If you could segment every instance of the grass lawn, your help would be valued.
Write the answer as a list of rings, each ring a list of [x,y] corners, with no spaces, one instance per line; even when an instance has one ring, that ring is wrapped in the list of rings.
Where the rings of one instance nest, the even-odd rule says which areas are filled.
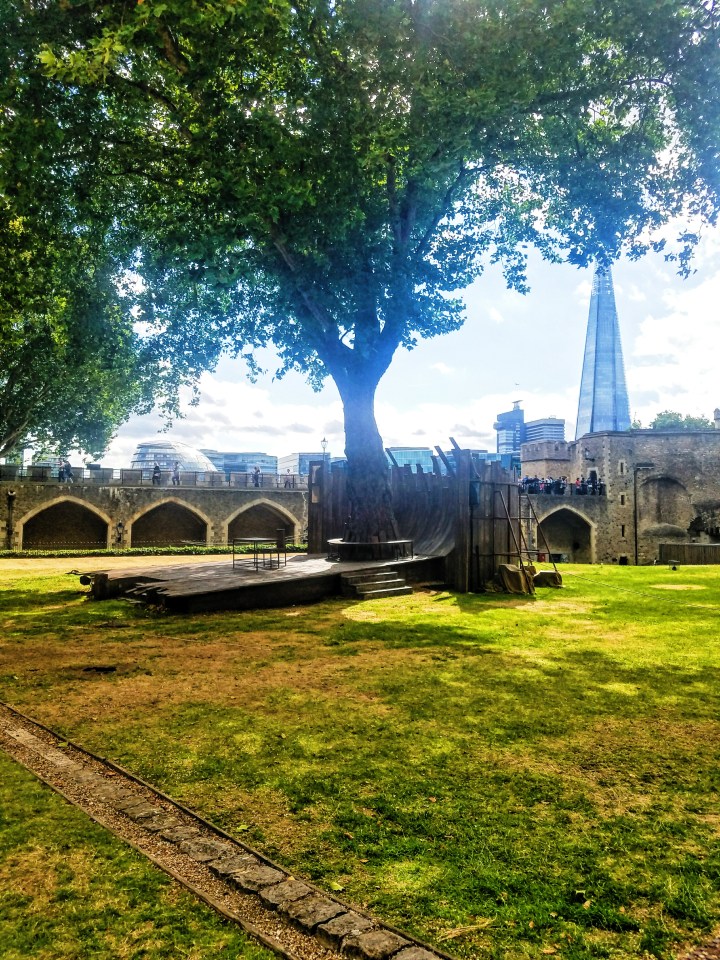
[[[92,569],[92,561],[0,561],[0,697],[91,749],[111,757],[298,873],[460,957],[668,957],[708,937],[720,925],[720,568],[563,567],[564,589],[543,591],[534,599],[425,592],[385,601],[333,600],[307,608],[170,617],[120,602],[91,603],[67,569]],[[23,803],[37,803],[38,789],[27,783],[16,790]]]
[[[0,956],[5,960],[115,960],[133,957],[202,960],[210,956],[219,960],[271,960],[273,954],[255,945],[240,931],[221,920],[152,866],[138,853],[95,824],[0,752]]]

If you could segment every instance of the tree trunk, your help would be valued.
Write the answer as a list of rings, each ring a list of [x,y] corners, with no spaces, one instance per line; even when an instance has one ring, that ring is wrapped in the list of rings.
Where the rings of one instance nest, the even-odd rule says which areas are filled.
[[[374,397],[377,384],[346,382],[340,388],[344,409],[347,467],[347,487],[349,510],[344,537],[346,541],[361,542],[381,542],[398,538],[398,530],[393,511],[391,490],[389,482],[389,466],[374,415]]]

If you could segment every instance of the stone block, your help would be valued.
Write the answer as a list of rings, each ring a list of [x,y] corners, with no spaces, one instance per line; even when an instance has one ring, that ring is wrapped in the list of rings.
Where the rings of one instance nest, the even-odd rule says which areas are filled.
[[[178,843],[178,849],[200,863],[205,863],[219,858],[224,855],[228,856],[232,853],[233,849],[232,845],[226,842],[215,840],[200,839],[183,840]]]
[[[346,913],[346,909],[342,904],[318,893],[314,893],[306,897],[288,904],[283,912],[300,927],[307,930],[312,930],[319,925],[328,921],[342,913]]]
[[[90,785],[94,783],[101,785],[105,782],[103,777],[99,774],[81,767],[77,767],[77,769],[67,769],[66,773],[72,779],[85,785]]]
[[[141,822],[152,817],[161,815],[165,812],[160,808],[156,807],[144,801],[143,803],[134,805],[125,810],[126,815],[137,822]]]
[[[142,805],[147,803],[147,800],[132,793],[131,795],[114,803],[115,808],[120,811],[125,812],[133,807]]]
[[[105,783],[96,789],[95,796],[103,800],[115,802],[128,799],[132,796],[132,792],[121,786],[110,783]]]
[[[418,946],[412,946],[409,948],[402,950],[393,957],[393,960],[438,960],[438,955],[428,950]]]
[[[277,884],[287,879],[287,875],[281,871],[263,864],[258,864],[248,868],[233,872],[229,875],[232,880],[240,889],[251,892],[257,892],[264,887]]]
[[[319,926],[316,931],[317,938],[326,946],[332,949],[338,948],[344,938],[358,935],[369,930],[373,927],[372,921],[352,911],[348,911]]]
[[[251,854],[240,854],[236,852],[228,856],[222,856],[212,861],[207,864],[210,870],[216,875],[220,877],[227,877],[234,873],[240,872],[247,869],[252,866],[260,865],[260,861]]]
[[[187,840],[200,836],[200,830],[196,827],[188,825],[181,825],[167,828],[160,831],[160,836],[169,842],[176,843],[180,841]]]
[[[164,813],[148,818],[142,822],[143,828],[152,833],[159,833],[162,831],[173,827],[180,826],[180,821],[172,815]]]
[[[273,909],[278,909],[282,912],[287,905],[304,897],[312,892],[311,888],[301,881],[291,878],[274,886],[265,888],[260,892],[260,896],[265,905]]]
[[[385,960],[404,948],[412,946],[410,942],[398,935],[386,929],[380,929],[362,933],[356,936],[349,936],[344,939],[341,948],[341,953],[347,956],[361,958],[361,960]]]

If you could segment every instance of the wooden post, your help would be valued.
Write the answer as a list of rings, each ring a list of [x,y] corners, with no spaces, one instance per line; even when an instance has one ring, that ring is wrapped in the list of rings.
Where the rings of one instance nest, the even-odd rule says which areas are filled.
[[[470,494],[469,490],[470,472],[470,454],[466,451],[455,451],[456,470],[454,479],[455,493],[455,547],[452,553],[450,566],[453,588],[460,593],[467,593],[469,588],[470,550]]]

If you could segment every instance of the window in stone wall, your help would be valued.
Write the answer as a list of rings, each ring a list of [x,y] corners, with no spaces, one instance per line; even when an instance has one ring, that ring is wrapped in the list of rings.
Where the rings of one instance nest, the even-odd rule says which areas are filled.
[[[626,466],[624,461],[620,461],[619,464],[619,472],[622,476],[625,472],[625,468]]]
[[[620,497],[620,505],[624,506],[626,503],[626,498],[625,494],[621,494]]]
[[[621,538],[625,538],[626,534],[626,528],[625,524],[621,524]]]

